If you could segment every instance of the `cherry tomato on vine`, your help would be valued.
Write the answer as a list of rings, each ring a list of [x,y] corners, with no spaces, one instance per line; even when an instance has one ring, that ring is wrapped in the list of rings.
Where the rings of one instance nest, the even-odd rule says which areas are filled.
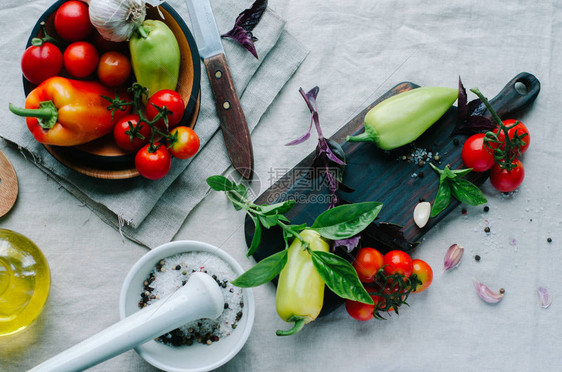
[[[414,291],[415,292],[421,292],[428,288],[431,284],[433,279],[433,271],[429,264],[422,260],[418,259],[414,259],[412,262],[413,266],[412,276],[414,274],[418,277],[416,278],[422,282],[418,285]]]
[[[124,150],[129,151],[136,151],[148,143],[151,135],[151,130],[148,124],[144,123],[141,124],[140,128],[136,129],[140,119],[138,115],[134,114],[130,114],[123,117],[117,122],[114,128],[114,138],[118,146]],[[136,130],[136,134],[132,136],[131,130]]]
[[[479,172],[483,172],[492,168],[495,163],[494,157],[491,151],[485,147],[484,142],[485,133],[479,133],[469,137],[465,142],[463,146],[461,155],[463,162],[467,168],[473,168],[474,171]]]
[[[510,192],[515,190],[522,184],[525,174],[524,168],[522,163],[517,158],[512,163],[516,165],[512,170],[503,169],[498,165],[494,166],[490,174],[490,179],[491,183],[498,191],[503,192]]]
[[[363,303],[347,299],[345,302],[345,306],[346,310],[351,317],[357,320],[362,321],[366,321],[372,319],[374,316],[374,312],[377,304],[384,300],[381,296],[372,295],[371,297],[375,303],[372,305]]]
[[[198,135],[191,128],[184,126],[179,126],[175,128],[169,133],[174,137],[174,139],[169,148],[169,150],[174,157],[180,159],[186,159],[191,157],[195,155],[199,149],[200,145],[200,141]]]
[[[181,122],[185,107],[184,102],[179,93],[169,89],[163,89],[153,94],[149,99],[146,106],[147,116],[148,120],[153,120],[158,115],[159,111],[155,106],[162,108],[165,106],[167,110],[172,111],[168,116],[168,127],[172,128]],[[163,118],[156,123],[157,128],[164,129],[166,128]]]
[[[57,34],[63,39],[67,41],[73,41],[82,40],[89,36],[93,29],[93,26],[90,21],[88,7],[84,2],[74,0],[66,2],[59,7],[55,13],[54,24]]]
[[[58,75],[62,68],[63,64],[63,55],[59,48],[50,42],[42,42],[42,45],[33,45],[27,48],[23,54],[21,61],[21,67],[24,77],[33,84],[39,84],[47,78]]]
[[[378,271],[382,268],[383,264],[383,256],[378,250],[369,247],[365,247],[360,249],[352,264],[356,271],[361,282],[366,283],[371,283],[375,280],[375,276]]]
[[[529,132],[526,126],[522,122],[513,119],[503,120],[503,124],[507,127],[514,127],[508,130],[508,136],[512,141],[516,136],[520,137],[522,142],[524,142],[519,149],[520,153],[519,155],[523,154],[528,148],[531,140]],[[493,132],[497,134],[499,141],[502,142],[505,140],[505,136],[504,132],[496,128]],[[517,125],[513,126],[517,121]]]
[[[77,41],[70,44],[66,49],[63,56],[65,69],[73,76],[79,78],[83,78],[89,76],[96,70],[99,59],[99,55],[95,47],[91,43],[83,41]]]
[[[154,147],[158,147],[154,151],[150,144],[144,146],[138,151],[135,157],[135,166],[139,173],[144,177],[153,180],[159,179],[165,176],[169,171],[171,167],[171,156],[166,147],[159,143],[155,143]]]
[[[385,273],[389,275],[396,274],[400,274],[408,277],[412,274],[413,268],[412,259],[406,252],[398,250],[390,251],[383,256],[384,269]]]
[[[97,76],[102,83],[110,87],[115,87],[124,84],[128,79],[131,73],[131,64],[128,58],[124,54],[114,51],[110,51],[105,53],[99,58],[99,62],[97,68]]]

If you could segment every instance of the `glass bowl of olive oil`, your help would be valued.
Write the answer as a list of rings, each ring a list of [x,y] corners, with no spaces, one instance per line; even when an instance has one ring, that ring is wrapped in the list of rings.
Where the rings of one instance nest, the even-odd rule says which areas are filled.
[[[11,335],[23,330],[31,324],[40,314],[44,306],[50,290],[50,270],[46,259],[38,247],[26,237],[16,232],[0,228],[0,337]]]

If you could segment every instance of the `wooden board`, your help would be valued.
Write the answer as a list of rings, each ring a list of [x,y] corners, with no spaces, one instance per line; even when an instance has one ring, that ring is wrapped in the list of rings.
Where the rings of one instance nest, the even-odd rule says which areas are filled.
[[[391,151],[382,151],[371,143],[345,143],[345,137],[363,132],[363,120],[366,113],[378,103],[398,93],[419,87],[412,82],[402,82],[384,94],[341,128],[331,139],[339,143],[345,152],[347,164],[342,182],[356,191],[348,193],[338,192],[338,197],[349,202],[378,201],[384,203],[377,219],[362,236],[363,245],[374,245],[383,252],[392,249],[410,250],[427,232],[460,204],[456,199],[438,216],[429,220],[428,224],[421,229],[412,221],[413,209],[420,200],[433,202],[439,185],[439,178],[427,163],[421,165],[407,158],[417,151],[432,153],[431,161],[441,169],[447,164],[453,169],[462,168],[461,151],[466,136],[458,135],[450,136],[457,123],[457,110],[454,106],[413,144]],[[310,226],[318,215],[328,208],[327,188],[322,177],[311,177],[317,170],[311,167],[315,154],[312,153],[303,160],[257,198],[256,204],[273,203],[291,198],[297,200],[296,205],[285,215],[295,224],[306,223]],[[540,91],[540,81],[527,72],[516,75],[490,102],[501,118],[511,117],[534,102]],[[280,229],[262,230],[262,241],[254,256],[257,261],[285,248]],[[381,222],[399,225],[404,238],[391,237],[385,240],[391,243],[384,247],[377,246],[377,235],[384,234],[389,230],[381,228]],[[332,293],[327,293],[323,313],[329,312],[342,302]],[[472,172],[465,178],[480,186],[489,176],[489,172],[481,173]],[[245,227],[246,243],[250,245],[254,229],[252,220],[247,217]],[[476,97],[470,93],[469,100]],[[345,253],[337,252],[345,257]]]

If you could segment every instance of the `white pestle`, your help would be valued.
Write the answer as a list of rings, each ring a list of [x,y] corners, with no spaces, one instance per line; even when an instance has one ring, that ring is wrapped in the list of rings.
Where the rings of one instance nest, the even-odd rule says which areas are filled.
[[[29,371],[39,372],[56,371],[77,371],[84,370],[142,344],[191,321],[203,318],[215,319],[220,316],[224,308],[224,298],[217,282],[208,275],[200,272],[194,272],[188,282],[174,293],[153,304],[146,307],[89,338],[44,362]]]

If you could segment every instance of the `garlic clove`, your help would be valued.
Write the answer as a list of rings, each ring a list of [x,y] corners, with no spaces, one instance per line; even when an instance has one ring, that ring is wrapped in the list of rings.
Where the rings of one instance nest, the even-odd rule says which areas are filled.
[[[431,210],[431,204],[428,202],[421,202],[416,205],[416,206],[413,213],[413,217],[414,221],[419,228],[423,228],[427,223],[429,219]]]
[[[551,305],[552,301],[552,297],[549,292],[547,288],[543,287],[539,287],[537,290],[541,307],[545,308],[546,309],[547,308]]]
[[[504,293],[503,288],[497,293],[489,289],[486,285],[475,280],[473,280],[473,284],[476,291],[479,297],[484,301],[488,303],[493,304],[497,303],[502,300]]]
[[[115,42],[128,41],[135,31],[143,22],[146,16],[146,5],[144,0],[89,0],[89,16],[91,22],[104,39]]]
[[[464,248],[458,244],[452,244],[448,249],[445,255],[444,260],[444,271],[447,271],[457,267],[460,263],[462,259],[464,252]]]

